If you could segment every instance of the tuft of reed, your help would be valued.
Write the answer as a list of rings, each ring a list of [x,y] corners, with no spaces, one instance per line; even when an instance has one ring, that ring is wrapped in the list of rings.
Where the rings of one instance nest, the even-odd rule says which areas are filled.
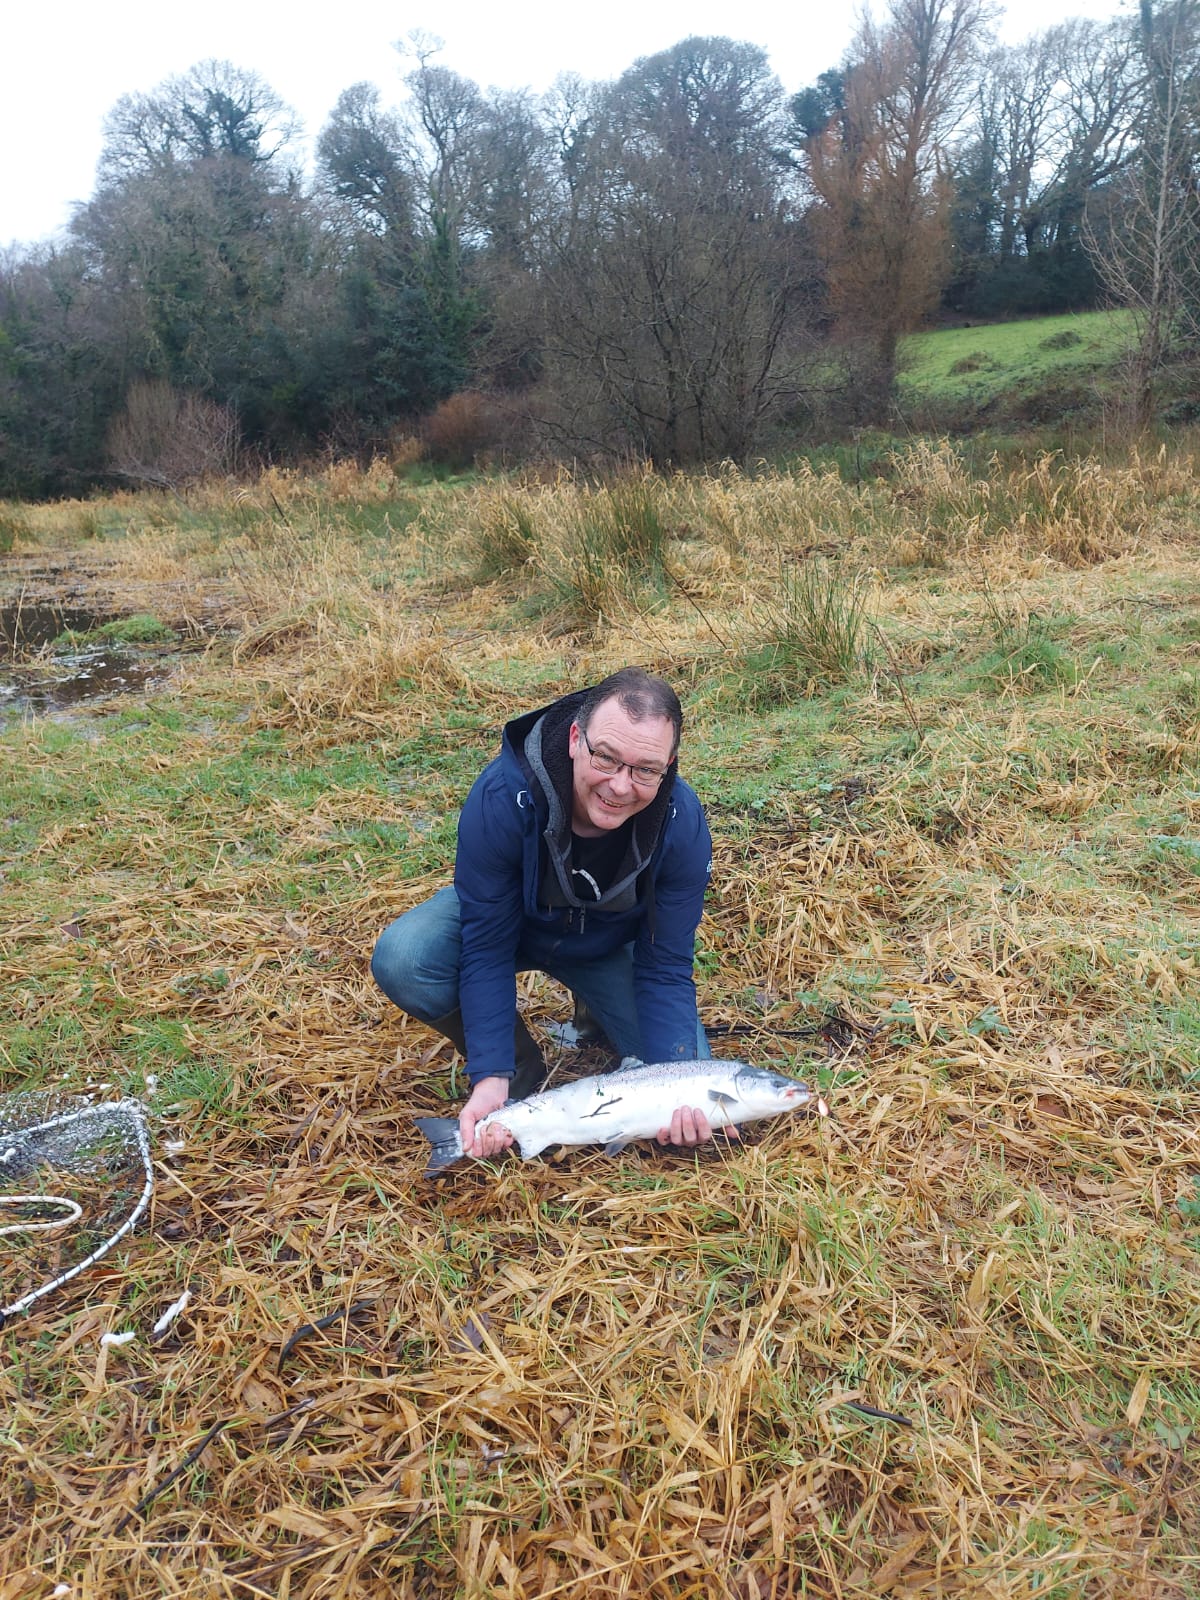
[[[762,602],[751,622],[753,643],[742,655],[740,668],[741,698],[750,706],[786,702],[811,695],[822,688],[847,683],[864,672],[866,665],[867,590],[861,575],[847,571],[842,564],[818,557],[802,561],[784,561],[777,586]]]
[[[666,538],[662,496],[652,475],[644,472],[622,477],[596,488],[584,487],[575,493],[562,521],[549,531],[539,551],[537,564],[561,615],[572,626],[589,628],[628,616],[641,597],[658,593],[663,585]]]
[[[1074,683],[1078,677],[1075,664],[1057,641],[1067,626],[1066,619],[1049,616],[995,592],[984,576],[981,587],[987,624],[995,646],[982,661],[983,673],[994,682],[1017,692],[1032,692],[1052,685]]]
[[[26,513],[21,506],[9,503],[0,503],[0,554],[7,554],[30,533],[30,526]]]
[[[669,505],[662,483],[649,473],[626,474],[599,485],[562,482],[523,489],[485,487],[474,496],[461,545],[474,574],[478,579],[507,578],[539,589],[547,608],[556,613],[562,626],[587,630],[637,611],[646,599],[660,595],[666,581]]]
[[[467,548],[480,581],[513,576],[526,567],[535,556],[539,545],[538,506],[536,496],[514,490],[483,495],[476,518],[472,519]]]

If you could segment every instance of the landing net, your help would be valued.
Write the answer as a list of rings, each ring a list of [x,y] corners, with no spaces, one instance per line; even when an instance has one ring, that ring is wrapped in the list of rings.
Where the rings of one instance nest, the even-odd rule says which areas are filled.
[[[24,1093],[0,1098],[0,1236],[53,1234],[50,1252],[22,1251],[15,1265],[23,1283],[41,1275],[42,1281],[0,1308],[0,1324],[66,1284],[99,1261],[136,1226],[148,1208],[153,1192],[153,1168],[144,1106],[135,1099],[99,1103],[48,1094]],[[63,1266],[64,1258],[82,1250],[87,1254]],[[59,1248],[65,1229],[74,1248]],[[0,1283],[0,1301],[13,1290]],[[6,1278],[15,1267],[10,1258]]]

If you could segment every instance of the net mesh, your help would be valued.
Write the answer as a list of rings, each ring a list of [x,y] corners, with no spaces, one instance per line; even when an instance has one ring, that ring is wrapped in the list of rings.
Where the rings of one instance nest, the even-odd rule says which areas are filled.
[[[137,1099],[97,1102],[50,1093],[24,1092],[0,1098],[0,1237],[6,1246],[0,1268],[0,1323],[22,1312],[102,1259],[142,1219],[153,1194],[153,1169],[145,1110]]]

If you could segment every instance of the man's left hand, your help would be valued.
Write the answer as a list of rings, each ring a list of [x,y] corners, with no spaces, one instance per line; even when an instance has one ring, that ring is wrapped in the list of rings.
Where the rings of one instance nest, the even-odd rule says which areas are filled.
[[[685,1147],[692,1147],[711,1140],[713,1131],[705,1114],[699,1108],[683,1107],[673,1111],[670,1126],[659,1130],[657,1137],[659,1143]],[[736,1140],[739,1136],[738,1129],[732,1124],[725,1129],[728,1137]]]

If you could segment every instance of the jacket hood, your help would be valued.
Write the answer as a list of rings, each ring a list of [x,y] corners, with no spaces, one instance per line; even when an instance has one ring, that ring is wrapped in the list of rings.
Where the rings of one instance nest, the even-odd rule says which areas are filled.
[[[678,762],[673,761],[651,804],[631,818],[629,844],[624,859],[610,887],[599,898],[580,899],[574,889],[571,867],[571,846],[574,770],[568,747],[569,730],[590,691],[585,689],[560,698],[547,706],[510,721],[504,729],[503,748],[519,765],[534,799],[539,819],[543,819],[542,838],[549,873],[539,888],[539,900],[585,910],[599,906],[614,910],[628,909],[637,901],[637,878],[649,866],[669,811]]]

